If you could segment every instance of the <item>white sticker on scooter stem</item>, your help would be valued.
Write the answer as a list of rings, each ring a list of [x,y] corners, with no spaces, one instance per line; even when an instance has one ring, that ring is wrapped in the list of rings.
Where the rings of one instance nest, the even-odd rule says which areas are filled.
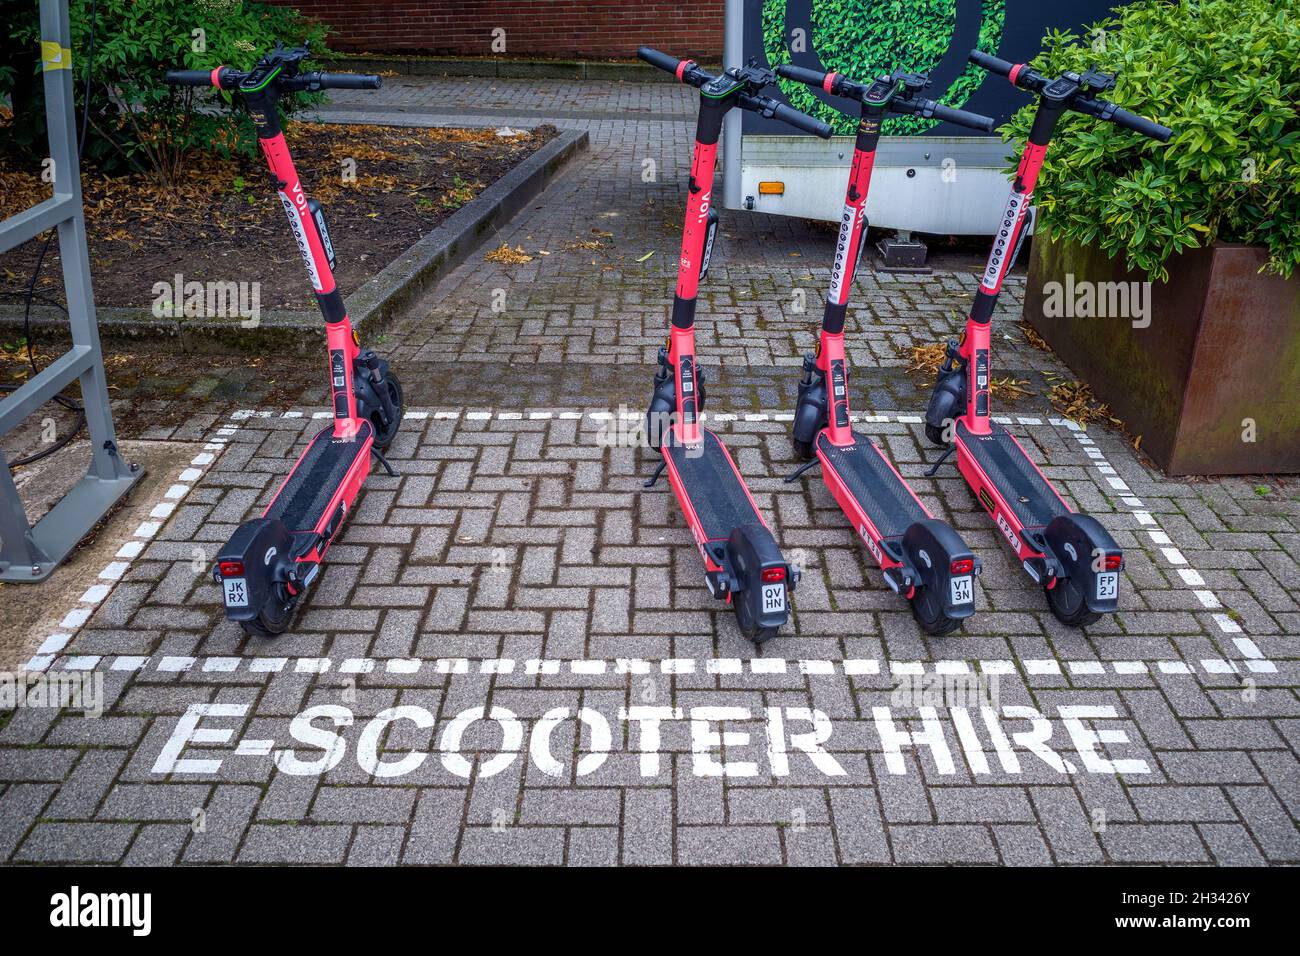
[[[304,227],[293,199],[286,192],[280,192],[279,195],[286,212],[294,237],[305,263],[313,289],[318,292],[322,291],[321,280],[310,247]]]
[[[861,231],[862,221],[865,217],[865,201],[861,206],[856,208],[850,203],[846,203],[843,209],[841,223],[832,271],[830,290],[828,294],[828,301],[836,305],[845,300],[845,284],[850,272],[850,254],[853,244],[853,238]]]
[[[1016,235],[1030,194],[1023,194],[1013,190],[998,229],[982,282],[982,289],[989,293],[996,293],[999,289],[1012,245],[1012,239]]]

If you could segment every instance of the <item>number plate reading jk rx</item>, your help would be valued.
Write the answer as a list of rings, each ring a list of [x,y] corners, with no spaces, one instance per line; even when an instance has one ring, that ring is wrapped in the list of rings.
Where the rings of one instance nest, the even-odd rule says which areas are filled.
[[[785,583],[762,585],[762,613],[782,612],[786,609],[785,596]]]
[[[245,578],[229,578],[223,580],[224,598],[225,607],[248,607],[248,595]]]

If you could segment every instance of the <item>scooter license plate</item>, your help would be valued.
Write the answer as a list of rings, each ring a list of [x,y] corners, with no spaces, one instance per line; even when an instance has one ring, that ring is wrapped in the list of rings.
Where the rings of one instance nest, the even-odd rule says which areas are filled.
[[[245,578],[229,578],[223,580],[224,602],[226,607],[248,607],[248,593]]]
[[[778,584],[763,584],[762,589],[762,613],[784,612],[786,608],[785,595],[785,583]]]
[[[973,603],[973,576],[967,575],[951,579],[950,583],[951,591],[951,603],[955,605]]]
[[[1096,599],[1101,600],[1116,599],[1118,592],[1118,572],[1103,572],[1096,575]]]

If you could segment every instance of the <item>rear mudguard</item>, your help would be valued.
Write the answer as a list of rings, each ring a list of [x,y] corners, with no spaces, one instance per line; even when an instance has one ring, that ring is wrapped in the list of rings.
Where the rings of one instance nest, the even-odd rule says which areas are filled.
[[[213,575],[218,585],[223,582],[219,567],[223,562],[238,561],[243,563],[248,601],[245,607],[226,607],[226,616],[233,621],[254,620],[272,596],[274,586],[286,584],[295,562],[293,556],[293,536],[283,522],[275,518],[256,518],[239,526],[218,555]]]
[[[810,355],[804,359],[804,373],[798,388],[798,398],[792,428],[792,437],[796,441],[811,447],[817,435],[827,425],[829,400],[825,377]]]
[[[967,377],[964,367],[955,367],[947,372],[940,372],[932,393],[926,412],[926,424],[936,429],[945,430],[952,421],[964,414],[966,407],[966,387]]]
[[[779,628],[787,622],[789,611],[789,597],[797,582],[797,573],[787,564],[770,530],[761,524],[751,523],[734,528],[727,543],[724,567],[729,574],[732,602],[747,601],[752,618],[762,628]],[[774,577],[778,569],[787,591],[783,608],[774,611],[765,609],[763,597],[763,572],[770,572]]]
[[[913,567],[920,587],[926,588],[940,600],[947,615],[955,619],[963,619],[975,613],[974,580],[982,571],[982,565],[956,531],[943,521],[935,518],[914,522],[904,533],[902,543],[904,551]],[[955,561],[971,561],[971,571],[967,574],[952,575],[952,567]],[[953,588],[953,580],[970,577],[969,587]]]
[[[1057,516],[1048,524],[1043,533],[1049,556],[1055,559],[1060,569],[1059,577],[1074,579],[1081,588],[1089,611],[1100,613],[1114,612],[1118,605],[1118,587],[1113,597],[1098,599],[1097,576],[1105,570],[1101,560],[1108,555],[1120,555],[1120,563],[1116,571],[1124,569],[1122,551],[1109,532],[1092,516],[1080,512]]]

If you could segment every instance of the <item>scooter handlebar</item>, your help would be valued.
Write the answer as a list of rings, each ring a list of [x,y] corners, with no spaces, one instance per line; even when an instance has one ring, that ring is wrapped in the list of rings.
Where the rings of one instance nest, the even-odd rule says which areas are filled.
[[[1116,107],[1112,115],[1108,118],[1117,125],[1134,131],[1166,144],[1175,132],[1171,129],[1123,109]]]
[[[969,61],[991,73],[994,73],[1009,78],[1015,64],[974,48],[969,55]]]
[[[683,62],[689,67],[692,61],[680,59],[664,53],[648,46],[640,46],[637,51],[638,58],[655,67],[672,74],[682,81]]]
[[[828,72],[809,69],[789,64],[783,64],[775,67],[775,71],[779,76],[814,87],[825,89],[826,78],[830,75]]]
[[[833,129],[827,124],[770,97],[742,95],[739,100],[742,108],[756,112],[766,117],[776,119],[803,131],[827,140],[833,135]]]
[[[995,121],[989,117],[960,109],[952,108],[934,101],[927,101],[927,105],[932,104],[932,108],[926,111],[935,118],[950,123],[985,132],[991,132],[995,125]]]
[[[322,73],[309,74],[318,89],[345,89],[372,90],[381,88],[382,81],[381,76],[370,74],[336,73]]]
[[[213,85],[213,71],[193,70],[168,70],[164,76],[164,82],[169,85],[178,86],[205,86],[209,87]]]

